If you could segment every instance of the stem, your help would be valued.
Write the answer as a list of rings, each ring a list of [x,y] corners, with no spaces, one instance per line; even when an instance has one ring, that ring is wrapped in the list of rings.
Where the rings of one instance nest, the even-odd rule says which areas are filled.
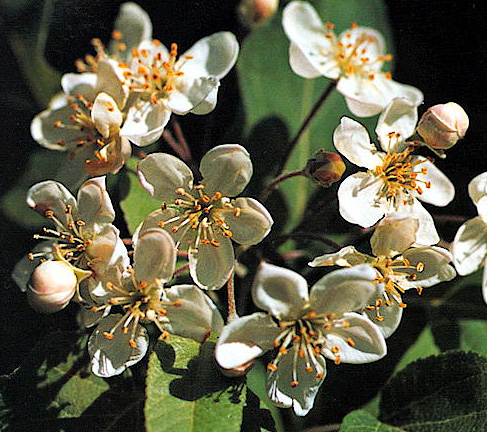
[[[275,178],[268,186],[263,189],[259,197],[260,202],[264,202],[272,193],[272,192],[276,190],[281,182],[287,179],[297,176],[303,175],[303,170],[299,170],[297,171],[293,171],[289,173],[283,174]]]
[[[188,270],[189,270],[189,264],[185,265],[174,271],[173,277],[176,277],[180,275]]]
[[[320,97],[313,106],[307,116],[304,120],[295,136],[289,143],[285,151],[278,168],[277,172],[277,176],[280,176],[286,165],[293,151],[295,146],[299,140],[313,118],[336,86],[337,81],[331,81],[328,85],[323,92]]]
[[[230,323],[236,320],[238,317],[236,310],[235,298],[234,287],[234,273],[233,271],[227,283],[228,305],[228,314],[227,323]]]

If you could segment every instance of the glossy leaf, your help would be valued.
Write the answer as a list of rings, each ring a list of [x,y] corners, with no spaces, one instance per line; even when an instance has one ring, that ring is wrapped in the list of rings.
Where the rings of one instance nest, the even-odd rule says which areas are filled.
[[[340,427],[340,432],[406,432],[405,430],[387,425],[383,423],[378,420],[371,414],[365,411],[361,410],[357,410],[352,412],[345,417]]]
[[[214,342],[206,342],[202,345],[191,340],[171,335],[168,342],[158,342],[153,352],[150,356],[147,377],[145,413],[147,432],[164,432],[168,431],[189,432],[194,432],[206,430],[228,432],[239,431],[242,420],[242,412],[245,401],[245,392],[243,392],[243,381],[224,377],[216,366],[213,357]]]

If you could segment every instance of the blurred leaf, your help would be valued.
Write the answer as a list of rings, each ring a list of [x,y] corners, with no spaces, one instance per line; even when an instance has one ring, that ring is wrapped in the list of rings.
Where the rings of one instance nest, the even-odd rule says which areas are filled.
[[[340,432],[405,432],[405,430],[390,426],[382,423],[378,420],[371,414],[365,411],[361,410],[356,411],[352,412],[345,417],[342,424],[340,428]]]
[[[244,385],[242,380],[226,378],[220,372],[213,359],[214,342],[206,342],[201,345],[192,340],[171,335],[169,342],[158,342],[149,359],[147,378],[145,414],[147,432],[156,432],[174,431],[183,432],[197,432],[205,430],[215,432],[238,432],[240,428],[245,400]]]
[[[462,350],[475,352],[484,356],[487,356],[487,321],[479,320],[459,320],[460,334],[460,346]]]
[[[159,208],[161,203],[150,196],[148,192],[144,189],[142,187],[136,175],[137,165],[139,159],[135,158],[131,158],[125,165],[129,168],[128,173],[128,179],[127,190],[123,195],[121,205],[128,228],[132,234],[138,226],[150,212]]]
[[[248,133],[255,125],[271,116],[280,120],[288,127],[290,137],[294,136],[303,120],[327,85],[326,78],[304,79],[294,74],[290,69],[288,55],[289,41],[282,28],[280,12],[272,21],[251,33],[245,41],[237,63],[244,105],[248,121],[247,129]],[[335,22],[338,33],[348,28],[351,21],[358,21],[361,25],[374,27],[383,32],[389,42],[388,51],[392,50],[391,33],[388,23],[385,5],[379,0],[346,0],[338,2],[333,0],[311,0],[323,21]],[[341,116],[349,114],[342,96],[335,91],[321,109],[293,152],[286,169],[295,170],[304,168],[307,160],[319,148],[333,150],[332,135],[335,128],[338,124]],[[304,178],[296,177],[285,182],[281,187],[289,203],[290,213],[289,226],[294,226],[300,219],[306,207],[308,198],[315,188],[312,182]],[[271,155],[268,161],[268,174],[272,175],[272,167],[277,165],[287,143],[283,141],[278,147],[271,142],[272,148],[259,146],[255,147],[249,146],[249,150],[254,159],[263,154]],[[359,120],[371,130],[375,129],[376,118]]]
[[[125,416],[136,419],[133,412],[139,404],[136,396],[125,387],[110,384],[102,379],[91,374],[87,368],[88,360],[85,349],[86,337],[80,338],[79,332],[52,333],[34,349],[24,363],[14,373],[0,378],[0,386],[2,398],[0,402],[0,429],[8,428],[9,431],[73,431],[101,430],[100,425],[115,425],[113,430],[117,430],[116,424],[123,419],[126,425],[127,420]],[[135,428],[137,424],[130,424]]]
[[[26,202],[27,191],[35,183],[49,179],[53,179],[66,158],[66,153],[59,152],[45,149],[39,149],[30,156],[27,168],[16,184],[6,193],[1,197],[0,204],[1,211],[9,218],[22,226],[31,228],[42,226],[46,220],[37,213],[29,208]]]

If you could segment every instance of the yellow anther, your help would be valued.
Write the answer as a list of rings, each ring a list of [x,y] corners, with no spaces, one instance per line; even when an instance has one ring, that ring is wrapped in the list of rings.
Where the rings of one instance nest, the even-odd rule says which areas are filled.
[[[335,345],[331,347],[331,350],[333,354],[337,354],[340,350],[340,347],[336,345]]]
[[[334,362],[337,366],[338,365],[341,363],[341,357],[340,355],[336,355],[335,358]]]
[[[283,346],[282,345],[279,349],[279,353],[285,355],[283,354],[287,354],[287,349]]]
[[[297,387],[299,383],[297,382],[299,381],[293,381],[290,383],[291,387]]]
[[[349,346],[354,347],[355,347],[355,342],[352,338],[348,337],[346,341]]]
[[[104,337],[109,340],[111,340],[115,337],[114,336],[113,334],[108,332],[104,332],[103,334],[103,338]]]
[[[279,368],[274,364],[272,363],[268,363],[267,365],[267,369],[270,371],[275,371]]]
[[[221,244],[219,244],[221,243],[215,240],[211,240],[211,242],[210,242],[212,246],[216,247],[220,247]]]
[[[136,342],[134,341],[136,340],[131,339],[129,340],[129,344],[132,348],[136,348],[138,346]]]

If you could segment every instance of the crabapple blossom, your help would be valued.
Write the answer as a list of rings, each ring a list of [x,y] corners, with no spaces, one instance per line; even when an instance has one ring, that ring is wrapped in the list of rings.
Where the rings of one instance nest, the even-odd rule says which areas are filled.
[[[253,198],[231,198],[241,193],[249,182],[253,170],[249,154],[242,146],[234,144],[219,145],[207,152],[201,160],[200,169],[203,179],[195,185],[193,174],[187,165],[172,155],[161,153],[153,153],[139,163],[138,170],[139,179],[143,187],[155,198],[162,201],[162,208],[151,213],[142,224],[143,229],[157,226],[162,227],[172,234],[178,247],[188,247],[190,273],[194,281],[201,287],[207,289],[220,289],[229,278],[234,268],[234,253],[232,240],[243,245],[253,245],[259,243],[269,232],[273,223],[272,218],[263,205]]]
[[[383,284],[383,292],[373,303],[365,307],[364,313],[377,323],[385,337],[389,337],[397,328],[402,316],[402,309],[407,306],[403,301],[402,296],[408,289],[416,289],[420,294],[424,287],[429,287],[444,281],[448,281],[456,277],[456,272],[450,264],[452,257],[448,250],[438,246],[420,246],[415,244],[418,227],[418,221],[407,214],[391,213],[380,221],[371,238],[372,255],[359,252],[352,246],[346,246],[337,252],[316,257],[309,265],[314,267],[338,265],[344,267],[350,267],[367,264],[376,270],[376,281]]]
[[[88,348],[92,361],[92,370],[97,376],[108,377],[122,373],[126,368],[134,364],[144,357],[148,347],[148,336],[146,328],[142,324],[154,323],[159,329],[163,338],[168,338],[170,333],[204,342],[212,331],[220,331],[223,325],[223,321],[216,307],[206,295],[194,285],[176,285],[166,289],[163,284],[171,279],[175,270],[176,252],[172,238],[166,231],[160,228],[151,228],[140,232],[135,240],[134,259],[133,267],[127,267],[120,277],[107,282],[102,281],[90,292],[93,302],[92,311],[99,314],[98,323],[88,342]]]
[[[415,146],[410,146],[407,140],[415,131],[417,116],[416,107],[408,100],[395,97],[382,113],[377,124],[376,131],[380,145],[379,149],[371,143],[367,130],[360,123],[347,117],[343,117],[340,124],[334,131],[333,139],[336,149],[351,162],[368,170],[364,172],[358,172],[348,177],[341,183],[338,192],[340,215],[349,222],[365,227],[371,227],[386,214],[392,212],[405,212],[410,213],[419,220],[419,225],[416,242],[428,245],[437,243],[439,239],[432,217],[419,201],[443,207],[452,201],[455,192],[453,184],[428,158],[411,154]]]
[[[283,27],[291,43],[289,51],[291,68],[297,74],[305,78],[315,78],[321,76],[337,81],[337,89],[345,98],[348,107],[353,114],[362,117],[379,114],[394,97],[404,97],[410,99],[416,107],[424,100],[422,92],[416,88],[393,81],[390,73],[382,71],[383,64],[393,58],[385,52],[385,42],[383,37],[377,30],[352,24],[351,28],[337,36],[331,23],[323,24],[316,11],[310,3],[302,1],[292,1],[283,10]]]
[[[254,304],[265,311],[241,317],[225,326],[215,347],[215,359],[224,370],[242,367],[268,351],[273,351],[274,359],[269,362],[266,383],[268,395],[273,402],[284,407],[292,407],[297,415],[305,416],[312,407],[317,392],[326,374],[325,357],[337,363],[365,363],[377,360],[386,354],[385,340],[377,327],[369,319],[355,311],[360,310],[377,296],[382,288],[382,283],[377,283],[375,270],[366,265],[334,271],[324,276],[308,291],[308,284],[302,276],[290,270],[264,263],[259,268],[252,289]]]

